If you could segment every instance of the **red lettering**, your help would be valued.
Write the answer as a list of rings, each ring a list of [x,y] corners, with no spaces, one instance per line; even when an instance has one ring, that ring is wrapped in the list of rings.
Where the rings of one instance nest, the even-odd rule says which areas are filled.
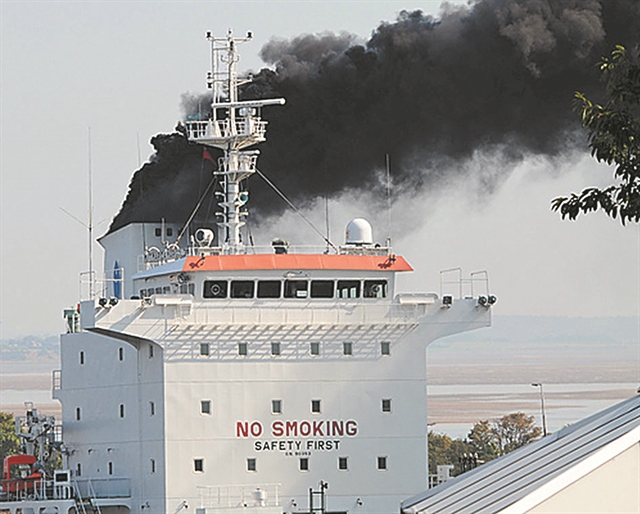
[[[324,434],[322,426],[324,422],[322,421],[313,421],[313,436],[324,436]]]
[[[297,422],[298,421],[286,421],[286,435],[287,437],[296,436],[298,435]]]
[[[250,428],[251,434],[252,436],[257,437],[261,436],[262,432],[263,432],[263,428],[260,422],[256,421],[251,424]]]
[[[282,421],[274,421],[272,424],[272,435],[275,437],[279,437],[283,436],[284,432],[283,423]]]
[[[311,433],[312,427],[311,429],[311,425],[308,421],[304,421],[300,423],[299,427],[301,436],[309,436]]]
[[[331,429],[331,433],[327,435],[336,436],[343,436],[344,434],[344,422],[342,421],[332,421]]]
[[[236,437],[248,437],[249,433],[248,424],[248,422],[244,422],[238,421],[236,423]]]
[[[350,420],[346,422],[346,434],[349,436],[354,436],[357,434],[358,430],[357,426],[357,422],[353,420]]]

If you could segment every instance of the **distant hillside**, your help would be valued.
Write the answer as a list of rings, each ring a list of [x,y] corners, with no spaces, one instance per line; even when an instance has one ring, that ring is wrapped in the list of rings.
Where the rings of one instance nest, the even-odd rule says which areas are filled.
[[[20,338],[6,339],[0,340],[0,361],[32,361],[55,360],[59,360],[59,335],[41,337],[37,336],[25,336]]]

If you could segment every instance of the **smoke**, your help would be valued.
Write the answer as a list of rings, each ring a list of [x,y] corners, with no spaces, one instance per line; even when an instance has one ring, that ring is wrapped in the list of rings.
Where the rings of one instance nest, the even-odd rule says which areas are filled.
[[[489,191],[529,154],[559,158],[587,145],[572,106],[573,91],[580,90],[593,95],[600,89],[597,61],[616,44],[633,45],[640,35],[640,3],[634,0],[481,0],[464,7],[444,4],[438,19],[419,12],[401,12],[394,23],[382,23],[367,42],[359,45],[351,34],[303,35],[289,40],[273,39],[262,48],[261,57],[270,67],[260,71],[242,92],[243,99],[286,97],[286,106],[263,108],[269,123],[266,143],[260,146],[259,168],[299,206],[311,205],[317,197],[333,197],[347,191],[383,192],[385,155],[389,153],[395,196],[463,179],[470,168],[464,164],[478,154],[499,154],[502,169],[483,172],[487,180],[474,181]],[[201,167],[201,152],[174,134],[165,147],[173,160],[161,172],[155,172],[169,157],[158,152],[156,162],[145,165],[134,177],[128,197],[109,230],[152,215],[148,202],[161,203],[165,218],[180,222],[189,217],[179,210],[189,201],[184,198],[173,206],[160,191],[178,185],[187,186]],[[256,177],[251,181],[251,209],[264,217],[280,213],[286,206]],[[131,197],[140,175],[155,175],[159,201],[151,199],[150,189],[144,203]],[[184,100],[186,114],[195,114],[207,99],[192,97]]]

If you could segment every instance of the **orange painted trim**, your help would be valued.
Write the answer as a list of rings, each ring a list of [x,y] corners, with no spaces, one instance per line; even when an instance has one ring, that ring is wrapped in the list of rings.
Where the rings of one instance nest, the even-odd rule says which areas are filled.
[[[228,255],[193,257],[187,257],[182,270],[186,272],[201,271],[228,271],[287,270],[330,270],[375,271],[413,271],[413,269],[402,256],[323,255],[325,254],[255,254],[250,255]]]

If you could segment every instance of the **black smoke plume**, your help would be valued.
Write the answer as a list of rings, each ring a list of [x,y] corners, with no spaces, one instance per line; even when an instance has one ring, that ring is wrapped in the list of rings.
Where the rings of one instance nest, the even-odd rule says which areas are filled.
[[[243,99],[286,97],[286,106],[265,108],[264,116],[269,120],[268,141],[260,146],[259,168],[299,206],[322,196],[331,196],[350,189],[377,189],[386,154],[391,156],[393,181],[401,190],[414,190],[456,177],[458,166],[482,151],[499,152],[506,163],[514,165],[531,153],[556,157],[587,146],[576,114],[571,110],[573,94],[577,89],[592,94],[600,90],[597,63],[616,43],[631,46],[638,42],[640,31],[640,2],[633,0],[480,0],[466,7],[445,4],[438,19],[416,12],[401,12],[395,23],[382,23],[365,44],[356,44],[354,36],[346,34],[303,35],[291,40],[273,39],[262,48],[261,58],[272,67],[261,70],[242,92]],[[135,173],[126,201],[110,227],[112,231],[131,221],[157,221],[161,216],[178,223],[186,220],[202,189],[202,150],[176,134],[155,137],[156,159]],[[280,213],[286,207],[259,178],[251,179],[251,209],[264,216]],[[208,101],[203,97],[185,101],[186,114],[193,114]],[[146,182],[144,196],[135,189]]]

